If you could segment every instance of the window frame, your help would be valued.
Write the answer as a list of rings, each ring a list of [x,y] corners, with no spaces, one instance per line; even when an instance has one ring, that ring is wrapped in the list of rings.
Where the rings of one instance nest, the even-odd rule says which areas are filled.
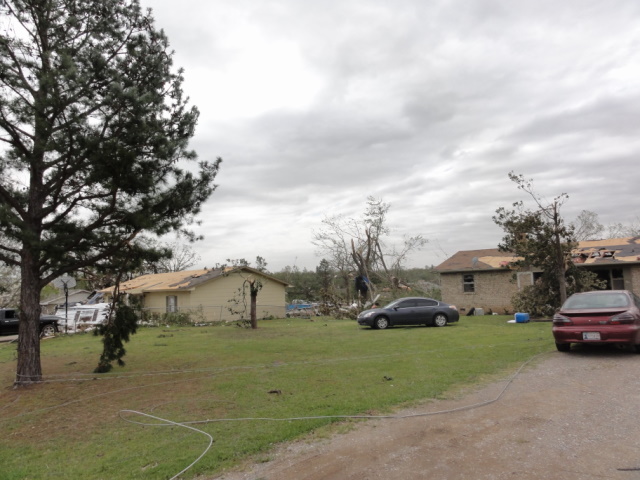
[[[475,286],[476,282],[475,275],[473,274],[463,274],[462,279],[463,293],[475,293]],[[471,280],[469,282],[469,276]]]
[[[176,313],[178,310],[178,299],[177,295],[168,295],[164,298],[166,298],[166,313]]]

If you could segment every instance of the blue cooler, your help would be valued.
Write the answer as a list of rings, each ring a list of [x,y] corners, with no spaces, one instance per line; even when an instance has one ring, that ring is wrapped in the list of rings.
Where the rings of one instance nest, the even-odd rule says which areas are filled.
[[[525,323],[529,322],[530,318],[529,314],[527,313],[515,313],[515,317],[516,323]]]

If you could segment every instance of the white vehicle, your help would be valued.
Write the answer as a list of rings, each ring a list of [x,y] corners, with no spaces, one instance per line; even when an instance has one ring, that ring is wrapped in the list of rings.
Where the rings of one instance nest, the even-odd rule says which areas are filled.
[[[93,330],[97,326],[105,323],[108,317],[111,303],[98,303],[96,304],[81,304],[67,307],[65,316],[65,307],[63,306],[56,309],[55,315],[62,319],[59,323],[60,330],[66,332],[71,332]]]

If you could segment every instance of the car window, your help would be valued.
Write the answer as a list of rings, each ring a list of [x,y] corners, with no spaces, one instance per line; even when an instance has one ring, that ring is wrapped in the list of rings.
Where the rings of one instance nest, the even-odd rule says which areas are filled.
[[[394,300],[383,307],[381,308],[387,309],[391,309],[398,306],[399,302],[398,300]]]
[[[603,308],[620,308],[629,307],[629,299],[627,295],[623,293],[602,292],[597,294],[579,294],[571,296],[565,303],[562,309],[580,309]]]
[[[437,301],[429,299],[420,299],[416,301],[417,306],[420,307],[435,306],[439,303]]]
[[[400,302],[399,302],[397,306],[399,308],[407,308],[414,307],[416,306],[416,302],[413,300],[405,300]]]

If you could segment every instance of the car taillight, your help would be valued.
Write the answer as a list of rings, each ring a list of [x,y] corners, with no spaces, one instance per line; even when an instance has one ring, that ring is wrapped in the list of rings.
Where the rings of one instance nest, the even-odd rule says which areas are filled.
[[[565,325],[569,325],[573,323],[570,318],[567,317],[563,315],[557,314],[555,314],[553,318],[553,323],[556,324]]]
[[[619,324],[629,324],[634,323],[635,319],[634,315],[629,312],[624,312],[615,316],[610,319],[610,324],[618,325]]]

